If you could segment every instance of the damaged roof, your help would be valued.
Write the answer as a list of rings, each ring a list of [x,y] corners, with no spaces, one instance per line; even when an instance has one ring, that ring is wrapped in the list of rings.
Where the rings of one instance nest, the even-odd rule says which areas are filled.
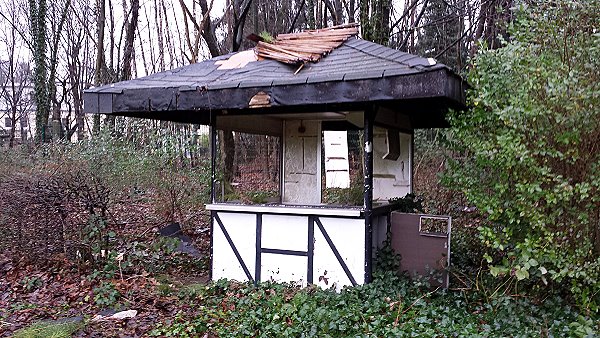
[[[375,104],[402,113],[417,115],[415,127],[434,127],[444,123],[443,115],[448,108],[464,109],[464,93],[466,85],[461,78],[444,65],[433,60],[413,55],[354,37],[351,37],[316,63],[308,62],[303,64],[303,68],[268,59],[259,60],[255,50],[233,53],[171,70],[128,81],[92,88],[84,91],[84,112],[108,114],[204,124],[208,124],[211,112],[248,114],[350,110],[360,110]]]
[[[358,23],[349,24],[314,30],[309,30],[298,33],[284,34],[279,34],[275,40],[267,41],[260,36],[252,35],[248,37],[257,42],[255,50],[257,57],[271,59],[290,64],[297,64],[302,65],[307,62],[317,62],[324,56],[339,46],[349,38],[358,34]],[[297,72],[301,69],[300,67]]]

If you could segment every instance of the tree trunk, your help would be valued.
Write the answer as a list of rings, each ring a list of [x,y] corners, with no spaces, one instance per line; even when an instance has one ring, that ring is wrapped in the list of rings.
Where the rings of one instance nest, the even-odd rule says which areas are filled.
[[[210,18],[209,8],[206,0],[198,0],[202,12],[204,17],[203,19],[202,32],[202,36],[205,41],[210,52],[211,56],[215,57],[221,55],[222,53],[216,38],[216,32],[215,34],[214,24]]]
[[[17,118],[17,109],[16,105],[11,106],[10,118],[12,122],[9,134],[9,148],[12,148],[14,145],[16,128]],[[14,82],[13,84],[13,94],[14,92]]]
[[[315,29],[315,9],[314,0],[308,0],[307,10],[308,14],[307,13],[308,28],[311,29]]]
[[[354,18],[355,12],[355,0],[349,0],[348,11],[348,22],[350,23],[354,23],[355,21],[355,16]]]
[[[121,81],[131,80],[133,60],[134,62],[134,45],[139,15],[139,0],[131,0],[131,19],[126,19],[125,30],[125,36],[123,62],[119,79]],[[115,131],[115,115],[107,115],[105,122],[111,131]]]
[[[47,83],[48,79],[46,60],[46,24],[45,20],[47,11],[46,0],[29,0],[30,28],[32,39],[32,51],[34,62],[34,94],[36,106],[36,143],[44,142],[46,137],[46,129],[49,117],[50,109],[50,101]]]

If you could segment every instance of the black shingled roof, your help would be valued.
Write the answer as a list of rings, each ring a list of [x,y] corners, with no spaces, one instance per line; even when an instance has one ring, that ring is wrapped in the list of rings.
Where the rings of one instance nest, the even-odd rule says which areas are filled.
[[[271,113],[294,111],[306,112],[341,109],[354,110],[364,109],[368,105],[377,104],[400,112],[413,113],[405,109],[427,109],[437,116],[449,108],[464,108],[464,90],[466,86],[462,79],[443,64],[357,38],[351,38],[317,63],[308,63],[296,74],[297,68],[272,60],[262,60],[249,63],[241,68],[223,70],[214,62],[228,59],[232,54],[226,55],[167,71],[132,80],[84,90],[84,112],[89,113],[100,113],[199,123],[208,123],[208,111],[226,111],[231,114],[240,113]],[[271,103],[269,108],[249,108],[249,100],[260,91],[269,94]]]

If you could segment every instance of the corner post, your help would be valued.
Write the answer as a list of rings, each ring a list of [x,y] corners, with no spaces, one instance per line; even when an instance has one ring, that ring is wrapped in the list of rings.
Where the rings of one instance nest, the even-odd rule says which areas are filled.
[[[216,200],[216,189],[215,185],[216,181],[216,165],[217,149],[216,151],[217,143],[216,116],[215,111],[210,111],[210,140],[211,162],[211,193],[210,202],[215,204]]]
[[[210,142],[211,164],[211,183],[210,203],[215,203],[216,199],[215,178],[216,180],[216,159],[217,153],[216,148],[217,142],[216,115],[214,111],[210,111],[209,123],[210,125]],[[210,257],[209,279],[212,280],[213,278],[213,271],[214,249],[213,240],[214,242],[214,219],[216,215],[216,211],[211,211],[210,214]]]
[[[374,107],[370,106],[364,112],[364,167],[364,201],[365,237],[365,273],[364,277],[365,283],[370,283],[372,280],[373,251],[372,246],[372,212],[373,190],[373,124],[375,116],[375,112]]]

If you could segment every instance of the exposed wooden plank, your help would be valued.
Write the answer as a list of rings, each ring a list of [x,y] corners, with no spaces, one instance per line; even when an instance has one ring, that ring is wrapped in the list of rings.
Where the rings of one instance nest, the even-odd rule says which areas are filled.
[[[307,62],[314,62],[319,61],[321,57],[329,53],[343,43],[349,38],[358,34],[358,24],[347,24],[322,29],[289,34],[281,34],[271,43],[261,41],[257,43],[256,50],[256,54],[261,58],[273,59],[282,62],[290,64],[299,64]]]

